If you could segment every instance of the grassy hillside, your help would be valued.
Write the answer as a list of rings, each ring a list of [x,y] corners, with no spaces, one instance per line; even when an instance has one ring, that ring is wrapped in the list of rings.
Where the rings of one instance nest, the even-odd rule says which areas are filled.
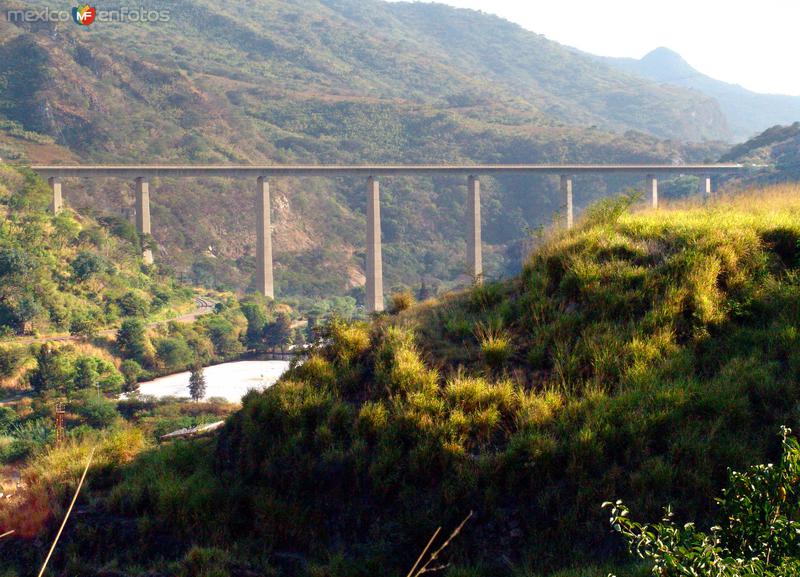
[[[325,341],[269,391],[247,395],[243,409],[231,418],[218,441],[180,444],[143,454],[121,471],[98,476],[90,501],[92,518],[126,530],[94,533],[78,518],[60,562],[66,567],[115,565],[136,574],[146,558],[159,570],[176,573],[215,569],[223,576],[249,570],[268,575],[405,575],[437,525],[447,533],[472,510],[476,513],[448,550],[449,575],[538,575],[550,570],[612,559],[623,550],[621,540],[610,532],[601,502],[620,497],[645,518],[655,518],[662,505],[673,504],[679,519],[708,520],[727,470],[777,457],[779,424],[798,425],[799,238],[797,186],[786,186],[698,205],[626,213],[627,198],[595,205],[576,230],[548,238],[516,280],[480,287],[378,319],[372,324],[331,323]],[[563,575],[605,575],[612,567],[587,567]]]
[[[3,125],[0,150],[32,160],[84,162],[417,162],[671,162],[715,157],[720,146],[707,142],[685,145],[677,141],[725,138],[725,123],[713,101],[686,90],[667,90],[604,66],[495,17],[437,6],[355,1],[303,2],[186,0],[170,3],[171,22],[153,24],[103,23],[84,29],[71,23],[16,25],[0,19],[0,114]],[[348,293],[360,299],[363,280],[363,182],[357,179],[281,179],[274,183],[276,280],[279,294],[324,297]],[[254,272],[254,221],[241,216],[255,200],[253,182],[211,179],[198,181],[160,181],[152,185],[153,228],[162,258],[193,281],[217,288],[247,288]],[[461,213],[465,200],[461,179],[393,179],[382,182],[387,286],[441,285],[451,283],[464,273]],[[553,178],[509,178],[484,181],[486,265],[491,276],[519,268],[518,249],[528,230],[548,221],[561,204]],[[74,180],[65,183],[66,201],[80,208],[95,206],[118,213],[133,207],[131,182]],[[606,193],[641,183],[626,178],[580,181],[579,207]],[[13,2],[0,2],[0,15]]]

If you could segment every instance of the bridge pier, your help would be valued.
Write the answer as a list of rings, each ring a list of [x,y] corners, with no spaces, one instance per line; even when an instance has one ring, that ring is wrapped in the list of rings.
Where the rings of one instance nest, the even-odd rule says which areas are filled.
[[[573,181],[571,175],[561,175],[560,180],[560,188],[563,199],[564,198],[566,214],[566,225],[567,229],[573,228],[574,219],[573,210]]]
[[[658,207],[658,178],[654,175],[650,174],[646,176],[646,183],[645,194],[649,194],[651,196],[652,208],[657,209]]]
[[[367,181],[367,252],[366,275],[366,308],[368,313],[384,311],[384,304],[382,274],[382,262],[380,216],[379,182],[371,175]]]
[[[136,224],[137,230],[142,237],[144,242],[148,242],[151,233],[149,181],[142,177],[137,177],[135,181],[135,192]],[[142,259],[145,264],[153,264],[153,255],[151,249],[147,246],[143,246]]]
[[[54,215],[58,215],[63,209],[62,186],[61,179],[57,177],[50,177],[48,180],[52,193],[52,198],[51,209]]]
[[[468,178],[467,227],[467,250],[468,270],[475,283],[481,284],[483,273],[482,266],[481,213],[480,198],[480,182],[477,176],[471,175]]]
[[[700,192],[703,197],[709,197],[712,193],[712,183],[710,175],[700,175]]]
[[[264,177],[259,177],[257,181],[256,214],[256,236],[257,240],[256,253],[256,285],[258,292],[274,300],[274,289],[271,232],[271,207],[269,181]]]

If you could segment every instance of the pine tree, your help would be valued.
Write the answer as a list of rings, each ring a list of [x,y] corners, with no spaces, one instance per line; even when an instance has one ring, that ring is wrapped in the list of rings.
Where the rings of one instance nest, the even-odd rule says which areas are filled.
[[[202,367],[194,367],[191,371],[189,388],[190,396],[196,403],[205,396],[206,390],[206,381]]]

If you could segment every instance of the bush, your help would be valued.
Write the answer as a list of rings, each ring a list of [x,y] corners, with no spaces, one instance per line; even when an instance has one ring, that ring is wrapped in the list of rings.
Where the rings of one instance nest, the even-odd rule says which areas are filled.
[[[152,365],[154,359],[155,353],[149,339],[146,334],[144,321],[137,319],[125,319],[117,333],[116,340],[116,344],[121,356],[127,359],[132,359],[142,366],[148,367]]]
[[[122,296],[116,299],[116,303],[123,315],[130,317],[144,317],[150,312],[150,305],[147,299],[141,294],[139,292],[129,291]]]
[[[21,347],[17,347],[13,346],[0,346],[0,378],[7,378],[13,376],[19,368],[26,355],[25,349]]]
[[[142,375],[143,371],[142,367],[135,360],[127,359],[120,364],[119,370],[124,379],[125,392],[132,392],[138,390],[138,378]]]
[[[187,553],[180,565],[178,572],[178,577],[230,577],[232,574],[229,566],[231,565],[229,554],[223,550],[215,548],[203,548],[194,546]]]
[[[80,281],[84,281],[88,279],[93,275],[100,272],[105,268],[103,259],[97,255],[93,253],[82,251],[75,258],[70,265],[75,276]]]
[[[496,371],[502,369],[510,358],[513,352],[511,339],[511,335],[508,331],[481,324],[476,327],[476,335],[479,341],[482,355],[489,368]]]
[[[178,336],[164,338],[156,342],[156,348],[157,356],[164,367],[170,370],[177,370],[184,369],[190,365],[195,361],[194,353],[183,337]]]
[[[119,414],[116,409],[116,405],[103,397],[90,392],[88,392],[79,398],[80,399],[70,406],[74,412],[84,419],[89,426],[96,429],[104,429],[109,427],[119,418]]]
[[[414,305],[415,301],[414,294],[410,291],[404,291],[391,295],[389,311],[392,314],[398,314],[410,308]]]
[[[789,436],[791,431],[783,429],[783,454],[778,465],[755,465],[744,473],[730,472],[728,486],[717,500],[720,519],[707,533],[698,530],[694,523],[675,525],[670,507],[660,524],[645,525],[630,519],[630,510],[620,501],[603,505],[611,509],[611,525],[628,541],[631,552],[654,563],[653,574],[683,576],[706,575],[711,567],[715,576],[728,577],[755,575],[766,577],[793,577],[800,574],[800,444]]]

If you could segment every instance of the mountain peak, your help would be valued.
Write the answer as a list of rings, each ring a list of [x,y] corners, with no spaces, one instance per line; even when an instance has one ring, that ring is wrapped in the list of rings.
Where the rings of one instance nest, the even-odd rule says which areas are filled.
[[[682,56],[676,52],[666,47],[658,47],[641,58],[641,64],[649,69],[658,70],[662,75],[666,73],[691,73],[695,72],[694,70]]]

